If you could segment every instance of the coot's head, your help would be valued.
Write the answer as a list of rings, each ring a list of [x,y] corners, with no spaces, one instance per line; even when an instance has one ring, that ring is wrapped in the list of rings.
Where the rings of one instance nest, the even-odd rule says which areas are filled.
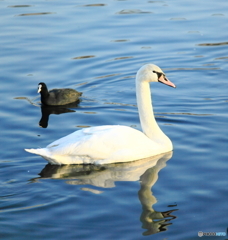
[[[38,85],[38,93],[44,92],[48,91],[46,84],[42,82],[41,81]]]

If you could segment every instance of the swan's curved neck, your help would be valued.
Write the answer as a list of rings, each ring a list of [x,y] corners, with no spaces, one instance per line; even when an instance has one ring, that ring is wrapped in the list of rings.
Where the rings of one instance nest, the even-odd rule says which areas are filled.
[[[162,131],[158,125],[155,119],[153,110],[152,105],[151,94],[149,82],[146,81],[137,77],[136,78],[136,93],[138,108],[141,126],[144,133],[147,136],[152,140],[153,140],[157,142],[163,141],[161,142],[167,141],[165,140],[170,141],[168,138]]]

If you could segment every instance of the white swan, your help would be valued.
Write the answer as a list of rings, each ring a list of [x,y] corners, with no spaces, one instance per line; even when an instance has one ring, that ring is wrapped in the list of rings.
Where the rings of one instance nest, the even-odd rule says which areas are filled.
[[[24,149],[28,152],[42,156],[45,159],[52,164],[107,164],[117,162],[127,162],[145,158],[167,152],[172,151],[173,148],[172,143],[169,138],[165,135],[159,127],[155,119],[152,106],[149,82],[160,82],[175,88],[175,86],[172,82],[168,80],[163,72],[158,66],[151,64],[147,64],[139,69],[136,76],[136,92],[138,108],[141,125],[143,132],[140,131],[127,126],[115,125],[111,125],[92,127],[76,131],[64,137],[57,140],[50,144],[46,148],[34,149]]]

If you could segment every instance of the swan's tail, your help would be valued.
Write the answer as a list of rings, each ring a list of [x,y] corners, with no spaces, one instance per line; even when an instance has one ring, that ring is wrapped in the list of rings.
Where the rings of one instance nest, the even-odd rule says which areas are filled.
[[[46,148],[41,148],[33,149],[35,148],[31,148],[29,149],[25,149],[26,152],[28,152],[42,156],[46,156],[47,155],[47,151]]]
[[[41,148],[37,149],[26,149],[24,150],[30,153],[39,155],[44,157],[48,157],[50,155],[47,149],[45,148]]]
[[[50,151],[46,148],[40,148],[38,149],[23,149],[26,151],[33,154],[39,155],[45,159],[50,163],[52,164],[56,164],[60,165],[60,163],[54,159],[51,155]]]

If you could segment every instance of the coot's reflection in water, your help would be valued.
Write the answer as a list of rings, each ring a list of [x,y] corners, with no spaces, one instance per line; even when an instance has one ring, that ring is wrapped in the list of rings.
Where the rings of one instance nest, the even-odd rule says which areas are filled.
[[[43,128],[47,128],[48,126],[49,117],[51,114],[55,114],[57,115],[65,113],[75,112],[75,110],[69,108],[77,108],[80,101],[78,101],[73,103],[61,106],[46,106],[42,105],[41,108],[41,118],[39,122],[39,126]]]
[[[49,117],[52,114],[59,115],[59,114],[76,112],[76,111],[72,109],[77,108],[78,108],[81,101],[80,99],[77,101],[66,105],[54,106],[47,106],[40,104],[40,102],[37,103],[37,97],[33,99],[32,99],[25,97],[16,97],[13,99],[23,100],[27,100],[31,105],[42,108],[41,109],[41,117],[39,122],[39,126],[43,128],[47,128],[48,127]]]
[[[120,181],[140,181],[140,188],[138,192],[138,196],[142,207],[142,212],[139,220],[142,222],[142,228],[147,230],[142,235],[149,235],[161,232],[167,230],[167,226],[172,224],[172,220],[177,217],[171,214],[178,209],[171,209],[173,210],[159,212],[154,210],[153,206],[157,201],[153,195],[151,189],[158,179],[158,172],[166,166],[166,162],[172,157],[172,152],[168,153],[162,154],[145,159],[132,162],[109,164],[104,166],[88,165],[66,165],[60,166],[47,164],[44,169],[39,173],[40,177],[32,180],[32,181],[36,181],[39,179],[45,179],[49,178],[54,179],[65,179],[67,184],[78,185],[89,185],[104,188],[110,188],[115,187],[115,182]],[[103,192],[92,188],[81,188],[81,190],[89,191],[95,193],[101,194]]]

